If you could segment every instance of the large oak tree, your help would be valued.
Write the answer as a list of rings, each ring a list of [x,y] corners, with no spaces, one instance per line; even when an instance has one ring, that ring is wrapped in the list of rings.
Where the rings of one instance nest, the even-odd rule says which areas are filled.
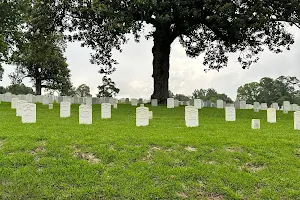
[[[154,29],[147,34],[146,38],[153,38],[154,45],[152,49],[153,57],[153,68],[154,90],[151,98],[155,98],[164,103],[168,95],[168,85],[170,65],[169,61],[172,44],[177,37],[185,49],[188,57],[196,57],[203,54],[205,59],[203,64],[207,66],[206,70],[213,69],[218,70],[227,66],[228,53],[241,52],[238,60],[245,69],[258,60],[258,54],[268,47],[272,52],[279,53],[285,48],[289,49],[294,42],[293,36],[288,30],[289,25],[299,26],[300,0],[221,0],[107,0],[69,0],[65,5],[70,11],[70,31],[75,31],[72,39],[83,41],[82,45],[91,47],[95,52],[91,59],[93,63],[101,65],[100,73],[111,74],[115,69],[117,62],[111,54],[114,49],[122,51],[122,45],[127,42],[129,33],[133,34],[136,41],[139,41],[146,24],[151,24]]]
[[[14,78],[17,77],[21,78],[29,77],[34,83],[36,90],[36,94],[40,95],[42,88],[50,90],[64,91],[71,87],[70,78],[70,71],[64,55],[65,46],[66,46],[63,36],[59,31],[56,19],[58,12],[55,1],[45,0],[36,0],[31,4],[31,8],[28,11],[28,17],[24,31],[24,40],[19,42],[17,46],[18,50],[12,56],[13,63],[17,65],[16,72],[10,75]]]

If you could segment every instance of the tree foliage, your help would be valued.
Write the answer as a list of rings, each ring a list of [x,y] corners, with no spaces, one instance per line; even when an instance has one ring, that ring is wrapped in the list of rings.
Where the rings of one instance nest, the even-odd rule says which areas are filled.
[[[299,88],[300,82],[296,77],[285,76],[281,76],[276,79],[266,77],[262,78],[259,82],[248,83],[244,85],[239,87],[237,91],[237,100],[245,100],[249,103],[253,104],[253,102],[263,102],[269,105],[276,102],[282,105],[283,101],[290,101],[291,103],[295,103],[300,104],[300,92]]]
[[[180,101],[189,101],[191,98],[190,97],[183,94],[177,94],[173,97],[176,99]]]
[[[23,25],[26,19],[27,14],[27,10],[30,2],[29,0],[4,0],[0,2],[0,80],[2,79],[3,71],[4,71],[1,64],[5,62],[9,62],[9,58],[13,51],[15,46],[18,41],[22,40],[23,32]]]
[[[215,102],[218,100],[222,100],[228,103],[232,103],[233,102],[232,99],[225,94],[224,93],[220,94],[214,89],[212,88],[208,88],[210,89],[197,89],[193,91],[192,97],[195,99],[201,99],[205,101],[209,101],[217,103]]]
[[[21,80],[26,77],[30,77],[35,86],[37,94],[41,94],[41,89],[44,88],[54,90],[62,90],[62,87],[70,81],[70,71],[66,62],[66,58],[64,56],[65,42],[62,35],[57,31],[52,18],[52,5],[47,1],[40,1],[42,0],[33,2],[26,26],[27,30],[24,35],[24,40],[18,44],[18,51],[15,52],[13,56],[13,62],[18,66],[15,72],[10,76]]]
[[[153,64],[154,91],[152,97],[164,101],[168,96],[169,62],[169,55],[172,42],[177,38],[185,49],[187,56],[195,58],[200,55],[204,55],[204,64],[209,69],[218,70],[227,66],[229,53],[241,52],[238,60],[244,69],[248,67],[254,62],[258,62],[258,54],[266,48],[275,53],[281,52],[284,48],[289,49],[294,42],[293,36],[289,31],[287,24],[299,26],[300,5],[299,0],[260,1],[256,0],[226,0],[222,1],[208,0],[181,0],[167,1],[133,0],[129,1],[117,0],[88,1],[82,0],[73,0],[68,3],[70,18],[69,31],[75,31],[70,40],[78,40],[83,41],[82,45],[91,47],[95,52],[90,61],[101,66],[100,73],[110,74],[116,70],[115,66],[117,62],[112,55],[112,50],[122,51],[122,45],[128,41],[128,34],[133,34],[136,41],[140,41],[140,37],[145,31],[145,24],[150,24],[154,28],[149,32],[145,33],[147,39],[153,38],[154,43],[153,50]]]
[[[77,96],[80,97],[91,97],[92,95],[90,93],[90,87],[85,84],[81,84],[81,85],[77,87],[76,91],[75,91]]]
[[[6,92],[9,92],[16,95],[23,94],[23,95],[30,94],[34,94],[34,92],[32,88],[30,87],[25,86],[22,82],[21,84],[13,84],[9,86],[6,88]]]
[[[117,95],[119,93],[120,89],[117,88],[115,82],[112,81],[111,78],[106,77],[108,76],[104,76],[102,80],[102,85],[100,86],[98,86],[99,92],[97,95],[97,97],[113,97]]]

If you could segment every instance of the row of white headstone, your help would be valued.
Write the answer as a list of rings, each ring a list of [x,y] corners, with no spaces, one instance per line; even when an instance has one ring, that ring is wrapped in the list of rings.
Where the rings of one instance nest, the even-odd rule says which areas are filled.
[[[36,105],[32,103],[29,103],[23,100],[13,99],[11,103],[11,108],[16,110],[16,116],[22,117],[22,123],[36,123]],[[150,109],[141,105],[142,107],[136,108],[136,126],[149,126],[149,119],[153,119],[153,112],[148,110]],[[198,108],[194,106],[185,106],[185,121],[187,127],[198,127],[199,123]],[[79,105],[79,124],[92,124],[92,106],[88,105]],[[60,117],[65,118],[70,117],[71,113],[71,102],[60,102]],[[101,106],[101,119],[111,119],[111,104],[107,103],[103,103]],[[225,107],[225,121],[236,121],[236,109],[233,107]],[[267,121],[270,123],[276,123],[276,108],[267,108]],[[300,130],[300,111],[296,111],[294,114],[294,130]],[[252,128],[255,129],[260,128],[260,119],[252,119]],[[53,109],[53,104],[49,104],[49,109]]]

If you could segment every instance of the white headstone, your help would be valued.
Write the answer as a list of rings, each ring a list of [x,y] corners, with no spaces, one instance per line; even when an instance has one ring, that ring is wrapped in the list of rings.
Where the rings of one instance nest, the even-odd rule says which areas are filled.
[[[294,130],[300,130],[300,111],[296,111],[295,113],[294,111]]]
[[[190,101],[185,101],[185,105],[188,106],[190,106]]]
[[[228,121],[236,121],[236,109],[233,107],[226,107],[225,110],[225,120]]]
[[[268,108],[267,111],[267,121],[270,123],[276,123],[276,109],[274,108]]]
[[[186,106],[185,109],[185,118],[186,126],[189,127],[197,127],[199,126],[199,122],[198,109],[193,106]]]
[[[138,100],[136,99],[131,99],[131,105],[133,106],[137,106],[138,102]]]
[[[107,103],[102,103],[101,106],[101,118],[104,119],[110,119],[111,117],[111,104]]]
[[[69,102],[61,102],[60,105],[60,116],[61,118],[65,118],[70,117],[71,111],[71,103]]]
[[[291,107],[292,109],[290,102],[288,101],[283,101],[283,109],[284,113],[288,113],[287,112],[292,110]]]
[[[115,109],[119,108],[118,107],[118,104],[114,104],[113,107]]]
[[[71,105],[72,102],[72,98],[69,96],[63,96],[63,102],[69,102]]]
[[[20,100],[17,98],[12,98],[11,103],[11,109],[16,109],[17,107],[17,102]]]
[[[260,107],[260,103],[258,102],[254,102],[253,106],[254,112],[259,112]]]
[[[42,96],[42,104],[44,105],[48,105],[49,103],[49,97],[47,96]]]
[[[32,103],[33,101],[33,95],[31,94],[27,94],[26,97],[26,101]]]
[[[179,107],[179,100],[175,99],[174,100],[174,107]]]
[[[24,101],[25,100],[18,100],[17,103],[16,112],[16,116],[20,116],[21,117],[23,113],[23,105],[28,102]]]
[[[147,107],[139,107],[137,108],[136,109],[136,126],[148,126],[149,124],[149,108]]]
[[[217,100],[217,108],[222,109],[224,108],[224,101],[222,100]]]
[[[48,107],[49,105],[49,109],[53,109],[53,104],[49,104]]]
[[[89,106],[92,106],[92,97],[85,97],[85,104]]]
[[[157,99],[151,99],[151,106],[155,106],[154,107],[158,106],[158,102]]]
[[[298,106],[299,105],[295,104],[290,105],[292,106],[292,111],[297,111]]]
[[[268,107],[267,103],[261,103],[261,110],[267,110],[268,108]]]
[[[79,108],[79,124],[92,124],[92,106],[88,105],[80,105]]]
[[[149,111],[149,119],[153,119],[153,111]]]
[[[194,107],[198,109],[201,109],[202,107],[202,100],[200,99],[194,99]]]
[[[260,129],[260,119],[252,119],[252,129]]]
[[[272,103],[271,107],[277,109],[275,110],[279,110],[279,108],[278,103]]]
[[[22,119],[22,123],[36,123],[36,104],[30,103],[25,103],[23,104],[22,117],[21,115]]]
[[[241,101],[239,102],[240,104],[240,109],[246,109],[246,101]]]
[[[285,104],[282,106],[283,112],[284,114],[288,114],[289,111],[291,106],[289,104]]]
[[[175,98],[168,98],[167,101],[167,108],[174,108],[175,107],[174,102],[175,104],[174,99]]]
[[[140,104],[140,107],[144,107],[144,104]]]

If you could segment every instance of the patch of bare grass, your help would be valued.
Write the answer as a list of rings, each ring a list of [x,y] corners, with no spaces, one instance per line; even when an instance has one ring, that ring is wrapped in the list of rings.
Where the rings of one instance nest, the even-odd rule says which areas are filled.
[[[94,154],[87,152],[82,152],[80,148],[79,150],[76,146],[73,146],[74,150],[74,152],[73,156],[78,158],[80,159],[87,160],[88,162],[93,164],[101,162],[99,161],[101,160],[94,155]]]

